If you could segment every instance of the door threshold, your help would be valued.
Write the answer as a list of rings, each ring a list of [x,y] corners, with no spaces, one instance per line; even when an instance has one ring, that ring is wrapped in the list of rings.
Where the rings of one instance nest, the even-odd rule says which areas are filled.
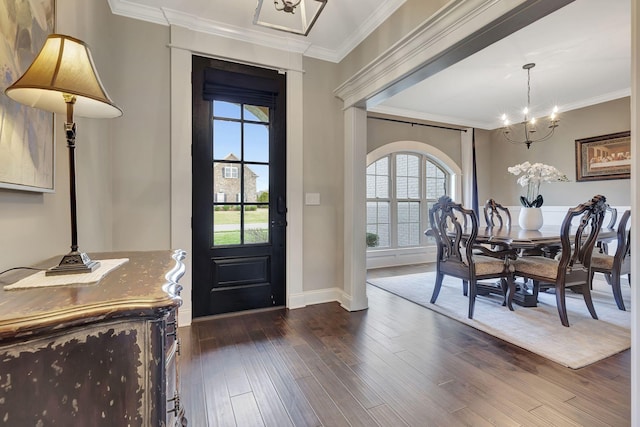
[[[230,317],[235,317],[244,315],[253,314],[271,311],[281,310],[287,308],[284,306],[278,306],[274,307],[261,308],[257,309],[246,310],[235,312],[224,313],[213,315],[203,316],[192,319],[192,323],[194,323],[202,321],[206,321],[214,319],[218,319]]]

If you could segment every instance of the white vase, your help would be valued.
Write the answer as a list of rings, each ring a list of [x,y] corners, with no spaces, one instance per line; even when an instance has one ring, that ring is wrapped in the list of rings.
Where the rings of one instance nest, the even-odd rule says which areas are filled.
[[[542,227],[543,223],[543,217],[542,213],[541,208],[531,207],[523,207],[520,211],[518,221],[520,228],[524,230],[538,230]]]

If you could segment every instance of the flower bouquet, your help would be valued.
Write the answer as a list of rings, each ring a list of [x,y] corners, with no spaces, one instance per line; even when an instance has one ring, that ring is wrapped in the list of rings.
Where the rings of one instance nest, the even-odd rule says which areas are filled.
[[[532,164],[527,161],[508,168],[508,172],[518,176],[517,183],[524,187],[527,186],[527,194],[520,197],[521,204],[525,207],[541,207],[543,203],[543,198],[539,191],[541,182],[550,182],[569,181],[566,175],[553,166],[537,163]]]

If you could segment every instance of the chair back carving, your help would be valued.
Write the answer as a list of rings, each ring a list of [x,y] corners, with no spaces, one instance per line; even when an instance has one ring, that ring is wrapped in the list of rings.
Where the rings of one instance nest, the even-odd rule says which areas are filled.
[[[605,212],[605,216],[603,222],[604,225],[606,220],[607,221],[605,227],[611,229],[615,227],[617,219],[617,209],[608,205],[607,206]],[[599,253],[608,254],[608,241],[598,241],[596,244]]]
[[[622,269],[622,265],[628,264],[628,260],[630,259],[631,231],[627,226],[629,220],[631,215],[631,210],[626,210],[623,214],[617,228],[617,245],[616,252],[614,256],[614,264],[618,264],[618,270],[621,274],[625,274],[630,271],[630,265],[628,269]]]
[[[631,214],[631,210],[626,210],[623,214],[618,225],[617,232],[617,247],[614,255],[602,254],[598,253],[594,255],[590,266],[589,287],[592,287],[594,273],[603,273],[608,284],[611,286],[616,304],[620,310],[626,310],[621,288],[621,276],[626,275],[631,286],[631,269],[630,254],[631,230],[627,227]]]
[[[442,196],[432,207],[429,211],[429,217],[431,228],[431,235],[435,238],[437,247],[437,259],[438,263],[448,262],[461,264],[461,267],[467,268],[471,265],[472,253],[472,245],[466,243],[475,241],[478,231],[478,223],[477,218],[473,210],[466,209],[460,204],[453,202],[449,196]],[[468,237],[463,239],[463,231]]]
[[[507,228],[511,227],[511,216],[509,210],[498,203],[493,199],[488,199],[484,206],[484,215],[487,227],[497,227],[502,228],[503,226]]]
[[[596,195],[588,202],[579,205],[574,208],[569,209],[565,217],[561,226],[561,256],[559,260],[558,272],[559,282],[564,282],[564,276],[574,271],[588,271],[594,246],[597,242],[598,234],[602,226],[606,209],[606,198],[601,195]]]
[[[615,226],[617,219],[617,209],[613,207],[612,207],[607,204],[605,212],[605,221],[608,217],[609,221],[607,223],[606,228],[610,228],[613,229]],[[603,219],[603,223],[604,225],[604,221]]]

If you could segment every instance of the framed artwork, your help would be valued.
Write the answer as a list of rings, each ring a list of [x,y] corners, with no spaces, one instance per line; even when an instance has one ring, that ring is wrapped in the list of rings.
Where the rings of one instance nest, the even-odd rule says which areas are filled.
[[[24,73],[40,50],[49,34],[53,33],[55,24],[55,0],[38,0],[34,1],[12,0],[1,0],[0,5],[1,26],[0,49],[0,188],[40,192],[54,192],[55,142],[54,114],[35,109],[16,102],[6,96],[4,91]]]
[[[630,131],[616,133],[575,140],[576,148],[576,181],[606,180],[613,179],[629,179],[631,166],[631,150]]]

